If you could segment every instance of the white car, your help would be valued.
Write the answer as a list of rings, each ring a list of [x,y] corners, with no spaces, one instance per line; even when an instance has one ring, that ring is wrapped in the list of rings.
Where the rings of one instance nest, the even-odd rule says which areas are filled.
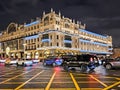
[[[33,59],[33,61],[32,59],[33,63],[39,63],[41,61],[38,59]]]
[[[5,63],[6,60],[4,59],[0,59],[0,63]]]
[[[23,60],[25,59],[19,59],[17,62],[17,66],[32,66],[33,64],[32,60],[28,59]]]

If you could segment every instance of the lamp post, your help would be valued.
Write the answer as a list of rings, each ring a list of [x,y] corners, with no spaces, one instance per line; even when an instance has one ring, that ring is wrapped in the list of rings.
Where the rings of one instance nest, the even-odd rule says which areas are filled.
[[[26,59],[25,56],[25,48],[26,44],[23,44],[24,52],[24,61]]]

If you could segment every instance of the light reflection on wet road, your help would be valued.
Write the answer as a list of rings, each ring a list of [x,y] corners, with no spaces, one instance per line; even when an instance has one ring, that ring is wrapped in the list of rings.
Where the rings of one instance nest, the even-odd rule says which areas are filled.
[[[107,70],[102,66],[97,67],[94,72],[81,72],[79,68],[73,69],[68,72],[64,71],[62,67],[54,67],[54,68],[50,66],[46,67],[43,66],[42,63],[38,63],[40,64],[35,64],[31,67],[32,66],[25,67],[7,66],[7,67],[2,64],[0,66],[0,90],[8,90],[6,89],[13,90],[29,90],[51,90],[88,90],[120,90],[120,71],[119,69]]]

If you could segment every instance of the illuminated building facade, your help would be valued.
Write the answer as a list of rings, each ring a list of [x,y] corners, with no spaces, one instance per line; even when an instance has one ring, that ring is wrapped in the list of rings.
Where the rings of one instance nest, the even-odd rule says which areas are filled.
[[[112,57],[115,58],[120,57],[120,47],[114,47],[113,52],[113,53]]]
[[[35,21],[31,21],[29,24],[23,23],[25,24],[21,25],[14,23],[10,23],[7,28],[7,29],[3,31],[0,35],[0,54],[2,57],[6,57],[8,53],[9,57],[10,56],[21,58],[21,57],[32,58],[39,58],[47,56],[52,55],[58,56],[68,54],[92,54],[108,55],[112,54],[112,37],[110,36],[105,36],[98,34],[85,30],[86,25],[84,23],[82,26],[81,22],[80,22],[67,18],[66,18],[59,13],[60,14],[56,14],[51,8],[51,12],[47,14],[43,13],[43,17],[41,18],[36,18],[36,20]]]

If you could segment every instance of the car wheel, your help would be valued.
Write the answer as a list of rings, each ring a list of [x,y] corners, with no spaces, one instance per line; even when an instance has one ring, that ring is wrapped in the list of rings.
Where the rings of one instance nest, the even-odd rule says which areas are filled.
[[[107,64],[105,65],[106,69],[110,70],[112,68],[111,64]]]
[[[46,66],[47,65],[44,61],[43,65]]]
[[[63,65],[64,70],[68,71],[68,67],[69,68],[67,65]]]
[[[18,66],[18,63],[15,64]]]
[[[24,68],[25,67],[28,65],[24,64]]]
[[[51,65],[56,66],[56,64],[54,63]]]
[[[22,63],[22,66],[24,66],[24,63]]]
[[[32,64],[29,66],[34,66]]]
[[[87,66],[88,65],[85,64],[81,65],[81,70],[82,72],[86,72],[87,70]]]

